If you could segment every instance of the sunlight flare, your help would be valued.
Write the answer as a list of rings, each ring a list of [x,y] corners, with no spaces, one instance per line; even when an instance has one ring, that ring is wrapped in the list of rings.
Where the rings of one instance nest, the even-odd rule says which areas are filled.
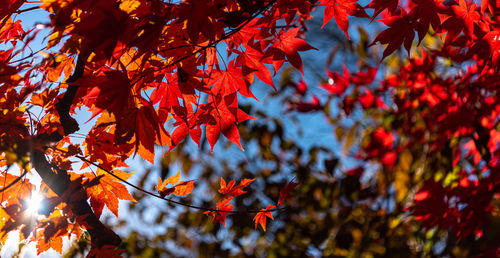
[[[30,214],[38,214],[38,212],[41,206],[42,202],[44,198],[42,194],[41,194],[37,191],[33,191],[31,195],[30,199],[27,200],[27,207],[28,205],[27,212]]]

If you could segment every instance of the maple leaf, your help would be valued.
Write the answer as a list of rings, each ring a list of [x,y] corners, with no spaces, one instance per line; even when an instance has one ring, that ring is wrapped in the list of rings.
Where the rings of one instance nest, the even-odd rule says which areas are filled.
[[[48,239],[42,240],[44,239],[39,240],[36,245],[37,252],[37,256],[44,252],[49,250],[52,249],[62,255],[63,239],[60,235],[59,237],[55,237]]]
[[[90,76],[90,75],[82,77],[75,82],[76,85],[80,85],[82,89],[87,89],[88,91],[84,99],[87,106],[91,109],[92,113],[91,119],[93,118],[105,110],[112,112],[116,117],[120,118],[122,117],[131,96],[130,89],[130,82],[127,76],[124,72],[111,70],[112,71],[106,71],[96,76]]]
[[[216,210],[218,211],[207,211],[203,213],[206,214],[210,216],[213,216],[212,223],[214,223],[218,221],[224,225],[225,226],[226,226],[225,221],[226,216],[227,218],[228,212],[233,210],[233,205],[229,203],[232,199],[220,199],[216,205]]]
[[[263,230],[266,231],[266,223],[267,217],[268,217],[273,220],[274,220],[271,210],[276,208],[276,206],[272,205],[268,205],[265,209],[261,209],[255,216],[253,220],[255,221],[255,228],[257,228],[258,224],[260,224]]]
[[[387,9],[388,13],[392,15],[393,15],[397,8],[399,4],[399,0],[373,0],[369,3],[368,7],[374,9],[374,13],[371,19],[375,19],[380,13],[386,9]]]
[[[206,1],[193,1],[183,5],[180,11],[180,17],[186,19],[186,30],[190,38],[195,42],[196,42],[202,34],[204,36],[210,40],[214,40],[218,35],[216,34],[222,33],[220,24],[211,16],[220,15],[220,10],[217,9],[212,2]]]
[[[244,150],[240,142],[240,138],[237,126],[230,116],[226,115],[219,115],[220,120],[215,120],[215,124],[207,124],[206,129],[207,139],[211,146],[211,151],[213,151],[213,148],[219,137],[221,132],[232,142],[236,144],[242,150]]]
[[[446,213],[448,205],[445,201],[445,191],[441,185],[437,183],[432,180],[427,180],[414,196],[414,203],[412,207],[413,215],[417,221],[423,221],[423,226],[426,228],[430,228],[434,226],[442,220],[447,218],[447,214]]]
[[[227,40],[229,45],[233,49],[237,49],[238,46],[242,45],[249,44],[255,40],[260,40],[264,38],[271,36],[266,30],[262,30],[259,23],[257,19],[253,19],[235,33]]]
[[[415,27],[419,37],[419,43],[420,43],[429,30],[430,24],[434,30],[437,31],[441,25],[441,21],[439,17],[438,10],[445,7],[441,5],[442,0],[413,0],[411,1],[417,5],[410,11],[409,17],[413,17],[414,16],[418,17],[417,23]]]
[[[135,201],[128,191],[125,186],[114,177],[99,169],[97,175],[88,172],[84,174],[88,181],[98,177],[98,181],[99,183],[86,188],[87,194],[90,198],[90,203],[97,217],[101,215],[104,205],[106,205],[110,211],[118,218],[118,209],[119,199],[126,200]],[[127,173],[117,169],[116,169],[111,172],[124,180],[126,180],[131,177],[134,173]]]
[[[343,75],[342,75],[335,71],[328,71],[327,69],[327,74],[329,78],[328,83],[325,83],[321,85],[321,87],[328,91],[331,94],[333,94],[337,96],[341,96],[345,91],[349,85],[351,80],[350,77],[350,73],[345,65],[343,67]]]
[[[401,16],[392,16],[385,19],[379,20],[382,22],[389,27],[389,28],[380,33],[375,39],[369,46],[373,45],[378,41],[383,44],[388,44],[387,48],[383,51],[383,57],[381,61],[386,57],[392,53],[397,49],[404,43],[404,47],[408,52],[409,55],[410,48],[414,38],[415,34],[412,23],[409,16],[403,8]]]
[[[93,51],[96,55],[95,59],[106,59],[112,56],[113,52],[119,40],[125,38],[122,36],[127,35],[127,30],[130,30],[134,27],[128,25],[130,21],[131,17],[125,12],[116,7],[114,8],[106,1],[101,1],[100,8],[93,8],[91,12],[87,12],[87,15],[82,15],[78,23],[74,24],[74,28],[70,33],[83,37],[82,48],[85,51]]]
[[[30,235],[33,230],[36,221],[36,217],[31,213],[27,211],[28,206],[26,202],[22,200],[18,203],[9,205],[4,208],[0,207],[2,217],[0,219],[2,221],[0,224],[4,224],[0,230],[0,238],[5,244],[5,241],[9,232],[16,229],[20,229],[20,239],[26,239]]]
[[[333,18],[335,18],[335,21],[339,27],[346,35],[350,39],[348,32],[348,27],[349,23],[348,16],[349,15],[360,17],[369,17],[360,5],[354,0],[321,0],[320,5],[326,6],[324,13],[322,28]]]
[[[494,31],[494,30],[485,34],[482,39],[477,41],[473,47],[472,46],[471,52],[483,56],[487,60],[489,60],[494,68],[498,69],[500,62],[499,63],[500,57],[500,31]]]
[[[154,163],[155,143],[162,146],[168,146],[172,145],[172,139],[170,135],[164,128],[163,123],[152,105],[148,103],[141,103],[146,104],[138,108],[132,107],[124,108],[121,117],[115,114],[107,111],[102,113],[97,122],[96,126],[89,134],[93,136],[95,131],[102,127],[106,127],[116,123],[116,128],[114,132],[114,144],[120,146],[107,147],[108,150],[114,149],[120,152],[109,151],[106,155],[113,155],[123,151],[135,145],[135,151],[143,158],[152,164]],[[87,141],[89,146],[93,142],[99,142],[105,138],[96,140],[94,137],[88,137]],[[102,135],[107,133],[99,132]]]
[[[50,81],[57,81],[60,77],[63,72],[64,72],[65,78],[69,77],[73,71],[74,67],[74,61],[72,57],[69,57],[65,55],[54,55],[56,56],[44,54],[42,52],[42,55],[46,56],[47,62],[47,79]]]
[[[209,97],[209,100],[214,100],[218,103],[212,103],[212,105],[216,105],[216,108],[212,106],[211,115],[211,119],[208,120],[206,126],[206,135],[212,151],[214,146],[218,139],[221,133],[228,139],[239,147],[244,151],[244,150],[240,142],[240,137],[237,126],[237,123],[245,121],[249,119],[255,119],[254,117],[250,116],[237,107],[238,103],[237,98],[237,94],[234,93],[229,95],[223,96]]]
[[[223,195],[223,199],[227,198],[231,199],[232,198],[243,194],[247,191],[243,191],[242,188],[246,187],[256,179],[244,179],[237,185],[235,185],[235,180],[231,180],[227,185],[225,181],[221,176],[220,187],[221,188],[217,191]]]
[[[6,17],[10,15],[20,7],[23,5],[25,1],[23,0],[2,0],[0,2],[2,6],[0,9],[0,21],[4,19]]]
[[[299,183],[296,183],[292,181],[291,181],[281,188],[280,192],[280,196],[277,204],[278,206],[282,206],[284,205],[283,202],[288,199],[294,196],[290,193]]]
[[[301,27],[296,27],[298,28],[291,29],[283,33],[277,38],[276,42],[269,47],[264,56],[266,58],[271,56],[273,57],[272,62],[276,73],[280,69],[284,62],[285,58],[289,61],[291,65],[298,69],[304,76],[302,61],[300,56],[298,52],[313,49],[318,50],[311,46],[305,41],[303,39],[296,37]]]
[[[445,40],[445,44],[449,44],[457,39],[461,32],[463,31],[464,35],[470,39],[475,39],[476,37],[474,34],[474,25],[480,21],[481,16],[477,10],[477,5],[464,0],[458,0],[459,5],[455,5],[451,6],[452,11],[454,14],[444,21],[441,26],[440,32],[447,31],[446,39]]]
[[[234,51],[239,54],[237,59],[236,64],[242,66],[242,71],[244,75],[248,74],[253,73],[263,82],[271,86],[275,91],[276,89],[272,80],[271,74],[268,68],[265,66],[263,61],[264,53],[256,49],[252,46],[248,45],[244,52]]]
[[[163,126],[163,122],[160,121],[160,119],[153,106],[148,103],[148,105],[145,105],[138,109],[136,113],[135,112],[136,118],[135,130],[136,140],[136,149],[140,156],[147,160],[152,164],[154,164],[154,155],[155,151],[154,147],[155,143],[162,146],[168,146],[172,145],[172,140],[170,135]]]
[[[36,246],[37,250],[37,255],[39,255],[43,252],[52,249],[62,254],[63,240],[63,236],[70,236],[71,232],[67,229],[70,227],[67,217],[63,216],[61,210],[56,210],[52,212],[48,218],[44,218],[38,226],[43,229],[38,231],[33,235],[33,239],[39,239]]]
[[[244,96],[253,98],[258,101],[249,88],[251,81],[243,75],[242,70],[239,68],[235,67],[235,60],[229,62],[228,66],[226,70],[214,71],[212,77],[215,82],[211,90],[216,94],[220,94],[223,96],[232,94],[237,92]]]
[[[34,188],[34,185],[30,183],[29,179],[22,179],[20,183],[14,183],[19,180],[19,177],[6,173],[1,175],[0,176],[0,188],[6,188],[6,186],[11,185],[8,189],[3,190],[0,194],[0,200],[5,201],[11,205],[16,204],[23,204],[18,201],[25,199],[30,196],[31,192]],[[7,159],[7,165],[9,162]]]
[[[288,110],[296,110],[299,112],[310,112],[324,109],[324,105],[321,104],[318,98],[314,95],[312,95],[312,100],[310,101],[306,101],[302,100],[297,103],[291,103],[291,104],[288,108]]]
[[[169,177],[162,182],[161,178],[160,176],[159,181],[156,187],[161,197],[164,197],[168,195],[173,194],[179,196],[183,196],[187,195],[191,193],[194,187],[194,182],[188,181],[182,181],[177,184],[177,183],[180,179],[180,171],[181,173],[180,169],[179,171],[176,175]],[[166,187],[167,184],[171,184],[174,186],[170,187]]]
[[[118,249],[116,246],[112,245],[105,245],[100,247],[94,246],[93,245],[87,257],[104,258],[119,258],[123,256],[119,255],[120,254],[127,250],[123,249]]]

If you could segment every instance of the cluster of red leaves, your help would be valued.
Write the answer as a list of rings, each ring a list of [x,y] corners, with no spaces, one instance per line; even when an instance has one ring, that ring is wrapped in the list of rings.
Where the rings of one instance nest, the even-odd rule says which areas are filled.
[[[240,183],[236,185],[236,181],[232,180],[228,183],[221,177],[220,186],[218,192],[222,195],[213,210],[207,211],[204,213],[213,217],[212,223],[219,222],[226,226],[225,221],[228,214],[233,212],[233,205],[229,203],[236,197],[246,193],[243,189],[251,184],[256,179],[243,179]],[[277,206],[284,206],[284,201],[294,196],[290,193],[299,183],[291,181],[281,188],[279,199],[276,206],[269,204],[265,209],[261,209],[254,217],[255,225],[255,229],[260,224],[263,230],[266,231],[266,222],[267,218],[274,219],[272,212],[277,210]]]
[[[462,0],[456,1],[426,1],[414,0],[406,2],[394,1],[373,1],[366,7],[375,9],[373,20],[380,14],[383,19],[377,20],[390,27],[377,35],[371,45],[377,42],[387,45],[382,56],[382,60],[402,46],[409,52],[417,33],[419,44],[432,27],[434,35],[444,40],[434,49],[419,49],[420,56],[413,56],[400,68],[399,72],[376,82],[377,68],[371,68],[358,72],[351,72],[345,66],[342,74],[335,71],[327,71],[328,80],[320,86],[333,96],[340,98],[340,107],[348,117],[355,108],[366,110],[385,110],[393,122],[376,127],[367,134],[356,157],[369,161],[376,161],[391,170],[398,161],[401,153],[424,144],[429,147],[429,153],[444,155],[460,173],[454,173],[454,180],[451,184],[443,179],[426,181],[414,197],[414,203],[407,208],[426,229],[437,227],[445,230],[452,229],[458,239],[473,234],[481,238],[484,227],[489,223],[489,217],[498,210],[491,202],[498,199],[500,181],[499,177],[500,139],[499,127],[500,103],[497,97],[500,93],[499,81],[500,21],[497,14],[500,7],[499,2],[483,1],[479,7],[476,2]],[[321,1],[326,7],[324,20],[325,24],[333,15],[340,28],[346,22],[345,13],[337,10],[343,6],[333,1]],[[306,112],[322,109],[321,98],[314,97],[314,105],[307,101],[292,103],[291,108],[299,112]],[[460,72],[444,73],[440,57],[451,61]],[[306,96],[305,91],[308,87],[301,82],[295,86],[297,95]],[[348,11],[356,10],[354,4]],[[469,162],[473,169],[464,165]],[[304,104],[309,104],[304,110]]]
[[[241,189],[248,186],[256,179],[243,179],[237,186],[235,180],[231,180],[227,185],[222,177],[220,183],[220,188],[218,191],[222,196],[220,200],[216,203],[215,211],[207,211],[204,213],[213,217],[212,223],[219,221],[225,226],[225,219],[229,212],[233,211],[233,205],[229,203],[231,202],[233,198],[245,193],[247,192]]]
[[[478,238],[482,236],[484,227],[489,223],[491,214],[497,212],[492,202],[498,198],[500,182],[500,133],[498,129],[500,110],[500,105],[495,96],[500,95],[498,67],[491,56],[483,60],[481,55],[469,53],[475,48],[469,48],[454,61],[464,67],[459,74],[440,73],[437,59],[455,47],[447,45],[445,40],[442,49],[430,52],[422,51],[421,57],[410,58],[397,74],[391,75],[379,82],[375,90],[367,88],[374,82],[376,70],[350,73],[345,67],[343,75],[333,72],[327,72],[331,82],[319,85],[330,93],[343,99],[340,105],[346,115],[350,115],[353,108],[386,110],[393,122],[389,125],[376,127],[367,136],[357,157],[369,161],[376,161],[391,170],[399,159],[401,153],[424,144],[428,146],[430,155],[438,153],[450,161],[455,169],[459,168],[460,172],[454,173],[454,183],[445,182],[444,178],[437,181],[431,179],[424,182],[414,197],[413,204],[407,207],[426,230],[433,228],[451,229],[459,240],[474,233]],[[382,101],[382,96],[391,100],[393,104],[390,108]],[[352,85],[354,90],[346,94],[346,89]],[[464,161],[470,163],[472,168],[463,165]],[[376,93],[369,97],[365,97],[368,92]],[[477,44],[471,40],[470,45]],[[476,36],[476,41],[482,40]],[[360,94],[363,89],[366,93]]]
[[[441,228],[452,228],[460,239],[472,233],[481,236],[482,229],[488,222],[488,218],[493,211],[492,201],[500,191],[498,188],[500,171],[498,170],[500,149],[500,140],[497,126],[500,113],[500,104],[493,96],[499,95],[497,67],[491,59],[482,61],[478,55],[471,55],[472,64],[466,66],[465,73],[458,76],[448,76],[436,73],[436,59],[433,55],[440,56],[440,52],[428,54],[424,52],[422,57],[411,59],[409,63],[403,67],[399,75],[387,79],[382,83],[389,88],[401,89],[401,81],[405,81],[404,90],[394,96],[394,101],[397,107],[395,114],[397,119],[419,114],[416,122],[417,126],[403,123],[394,129],[411,139],[404,148],[408,148],[424,143],[428,144],[431,153],[448,153],[454,167],[462,167],[459,163],[469,161],[475,169],[464,170],[457,175],[457,184],[443,186],[444,182],[427,181],[415,197],[415,203],[411,208],[417,219],[422,221],[425,227],[437,226]],[[449,144],[453,138],[465,144]],[[425,136],[424,130],[432,132],[430,138]],[[432,74],[437,76],[421,76],[424,74]],[[430,211],[429,207],[441,207]]]
[[[482,180],[478,180],[473,178],[470,173],[461,170],[460,174],[461,178],[456,186],[444,187],[442,181],[436,182],[432,180],[426,181],[420,189],[415,195],[414,203],[411,209],[416,220],[421,221],[424,228],[429,229],[437,226],[440,228],[451,228],[458,239],[466,237],[473,233],[477,237],[482,237],[484,228],[491,222],[491,213],[495,211],[492,202],[499,191],[499,171],[497,166],[493,171],[493,175]]]
[[[427,180],[416,194],[412,205],[408,208],[416,218],[427,229],[433,228],[452,229],[456,237],[460,239],[472,234],[481,237],[492,213],[497,213],[497,208],[491,203],[498,198],[500,181],[499,175],[500,141],[498,126],[498,118],[500,114],[500,104],[497,98],[500,90],[498,86],[499,76],[498,50],[499,38],[494,36],[498,34],[500,23],[498,17],[492,16],[491,10],[497,10],[499,6],[485,2],[481,8],[471,3],[461,1],[443,6],[442,2],[428,2],[425,17],[418,15],[421,2],[411,3],[409,13],[401,9],[401,14],[384,19],[385,23],[391,27],[374,40],[389,44],[384,53],[384,57],[391,53],[403,43],[405,35],[399,27],[405,25],[396,19],[405,19],[409,31],[414,31],[420,34],[421,23],[429,21],[437,33],[445,34],[444,41],[440,48],[432,51],[421,51],[421,57],[411,57],[398,73],[383,79],[376,91],[379,97],[385,95],[390,97],[394,104],[390,111],[395,122],[391,124],[390,131],[381,127],[375,129],[362,149],[360,156],[368,160],[375,160],[390,168],[394,165],[402,151],[424,144],[429,147],[429,153],[440,153],[450,160],[454,168],[461,168],[453,183],[445,182],[443,178],[438,181]],[[343,91],[351,84],[350,73],[346,70],[343,76],[336,73],[329,74],[335,83],[323,86],[329,93],[344,97],[343,108],[346,114],[350,114],[356,102],[363,108],[387,108],[383,102],[374,106],[366,104],[366,98],[359,94],[343,95]],[[439,57],[449,58],[461,68],[458,74],[441,73],[437,62]],[[464,169],[463,162],[469,162],[474,169]],[[409,50],[411,41],[404,46]],[[398,141],[401,136],[406,141]],[[397,32],[399,36],[391,34]],[[462,144],[451,144],[457,142]]]

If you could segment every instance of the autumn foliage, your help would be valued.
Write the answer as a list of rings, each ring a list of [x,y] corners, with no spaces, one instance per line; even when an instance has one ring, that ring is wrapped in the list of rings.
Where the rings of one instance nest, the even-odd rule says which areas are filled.
[[[126,185],[149,195],[172,203],[202,210],[216,222],[224,224],[230,214],[252,214],[255,225],[266,231],[266,222],[274,219],[273,214],[286,213],[286,202],[304,178],[282,180],[278,199],[257,210],[235,207],[235,200],[246,193],[255,179],[227,180],[220,178],[217,200],[213,208],[192,205],[170,198],[188,196],[196,187],[196,179],[181,180],[181,171],[173,176],[159,179],[155,192],[149,192],[128,182],[133,173],[124,171],[133,157],[139,157],[153,164],[160,148],[168,155],[184,142],[192,141],[199,146],[207,141],[212,152],[222,136],[244,150],[238,126],[256,118],[243,110],[240,104],[242,98],[257,99],[252,91],[257,80],[280,92],[273,78],[287,62],[304,76],[303,52],[317,49],[304,40],[305,24],[320,7],[323,12],[322,27],[337,25],[351,40],[349,19],[354,16],[379,24],[385,28],[365,48],[386,45],[374,65],[362,64],[359,71],[326,71],[326,81],[320,85],[329,100],[336,99],[342,117],[357,120],[356,111],[374,114],[367,130],[361,132],[358,121],[345,135],[340,129],[335,132],[346,144],[346,154],[357,135],[363,137],[353,157],[367,165],[343,171],[343,176],[353,184],[343,184],[341,191],[350,192],[349,186],[361,188],[360,180],[371,163],[380,166],[385,179],[395,185],[399,211],[409,213],[422,230],[447,230],[457,241],[472,235],[480,238],[498,207],[494,204],[500,190],[499,151],[500,146],[499,119],[500,115],[499,86],[500,21],[497,15],[500,7],[497,2],[410,0],[371,1],[367,4],[351,0],[294,1],[252,0],[175,1],[145,0],[55,0],[33,3],[21,0],[2,0],[0,4],[0,147],[1,176],[0,241],[5,244],[7,233],[18,229],[21,238],[36,242],[38,254],[51,248],[62,253],[62,239],[88,232],[92,247],[88,256],[118,255],[121,238],[99,220],[105,207],[118,217],[119,200],[135,202]],[[295,88],[299,101],[289,101],[287,112],[323,112],[330,118],[326,110],[332,106],[319,97],[305,95],[309,86],[307,77],[296,83],[288,82]],[[47,208],[41,217],[29,213],[27,201],[36,187],[44,196]],[[402,46],[408,55],[401,57],[396,71],[382,72],[384,60],[390,59]],[[38,25],[29,28],[23,20],[31,12],[45,15]],[[499,246],[484,245],[478,253],[499,254]],[[39,187],[31,183],[27,174],[38,174],[43,181]],[[75,119],[86,110],[91,112],[89,121]],[[437,43],[424,45],[426,37],[433,38]],[[91,125],[89,130],[79,129],[84,125]],[[450,70],[441,69],[446,61]]]

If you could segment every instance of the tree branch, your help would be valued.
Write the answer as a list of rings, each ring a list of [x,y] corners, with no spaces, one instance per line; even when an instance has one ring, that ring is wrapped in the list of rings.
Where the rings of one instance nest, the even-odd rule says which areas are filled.
[[[102,223],[92,210],[87,201],[87,197],[86,193],[83,197],[71,203],[72,207],[72,211],[76,216],[81,217],[87,225],[85,225],[91,237],[91,241],[98,246],[111,245],[115,246],[121,243],[120,237],[110,229],[103,224]],[[32,151],[32,163],[37,172],[45,183],[60,197],[62,197],[68,188],[71,181],[67,172],[56,167],[50,164],[45,157],[44,152],[38,150]],[[80,185],[80,189],[76,189],[85,192]]]
[[[83,76],[85,67],[86,61],[89,55],[86,53],[81,53],[78,57],[74,72],[67,80],[66,82],[69,85],[63,97],[58,99],[58,103],[56,104],[56,108],[60,117],[60,122],[63,127],[65,136],[75,132],[79,130],[79,126],[75,119],[71,117],[69,113],[72,103],[77,92],[79,87],[78,85],[72,84],[82,76]]]
[[[79,128],[77,121],[70,116],[69,112],[75,96],[78,89],[78,85],[72,84],[83,75],[88,54],[81,53],[78,57],[77,63],[73,74],[66,81],[69,85],[67,90],[56,105],[56,108],[59,114],[61,124],[64,130],[64,136],[56,132],[50,135],[42,134],[37,136],[37,140],[41,142],[52,142],[61,140],[66,136],[78,130]],[[74,191],[85,193],[78,199],[71,201],[72,211],[76,216],[83,219],[85,226],[91,237],[92,243],[99,247],[106,245],[117,245],[121,243],[120,237],[102,223],[92,210],[87,201],[88,198],[83,188],[80,184]],[[41,146],[41,148],[30,151],[31,161],[34,168],[43,180],[49,187],[53,191],[60,197],[64,195],[70,186],[71,182],[69,175],[66,170],[63,170],[51,164],[45,156],[43,149],[50,146]]]

